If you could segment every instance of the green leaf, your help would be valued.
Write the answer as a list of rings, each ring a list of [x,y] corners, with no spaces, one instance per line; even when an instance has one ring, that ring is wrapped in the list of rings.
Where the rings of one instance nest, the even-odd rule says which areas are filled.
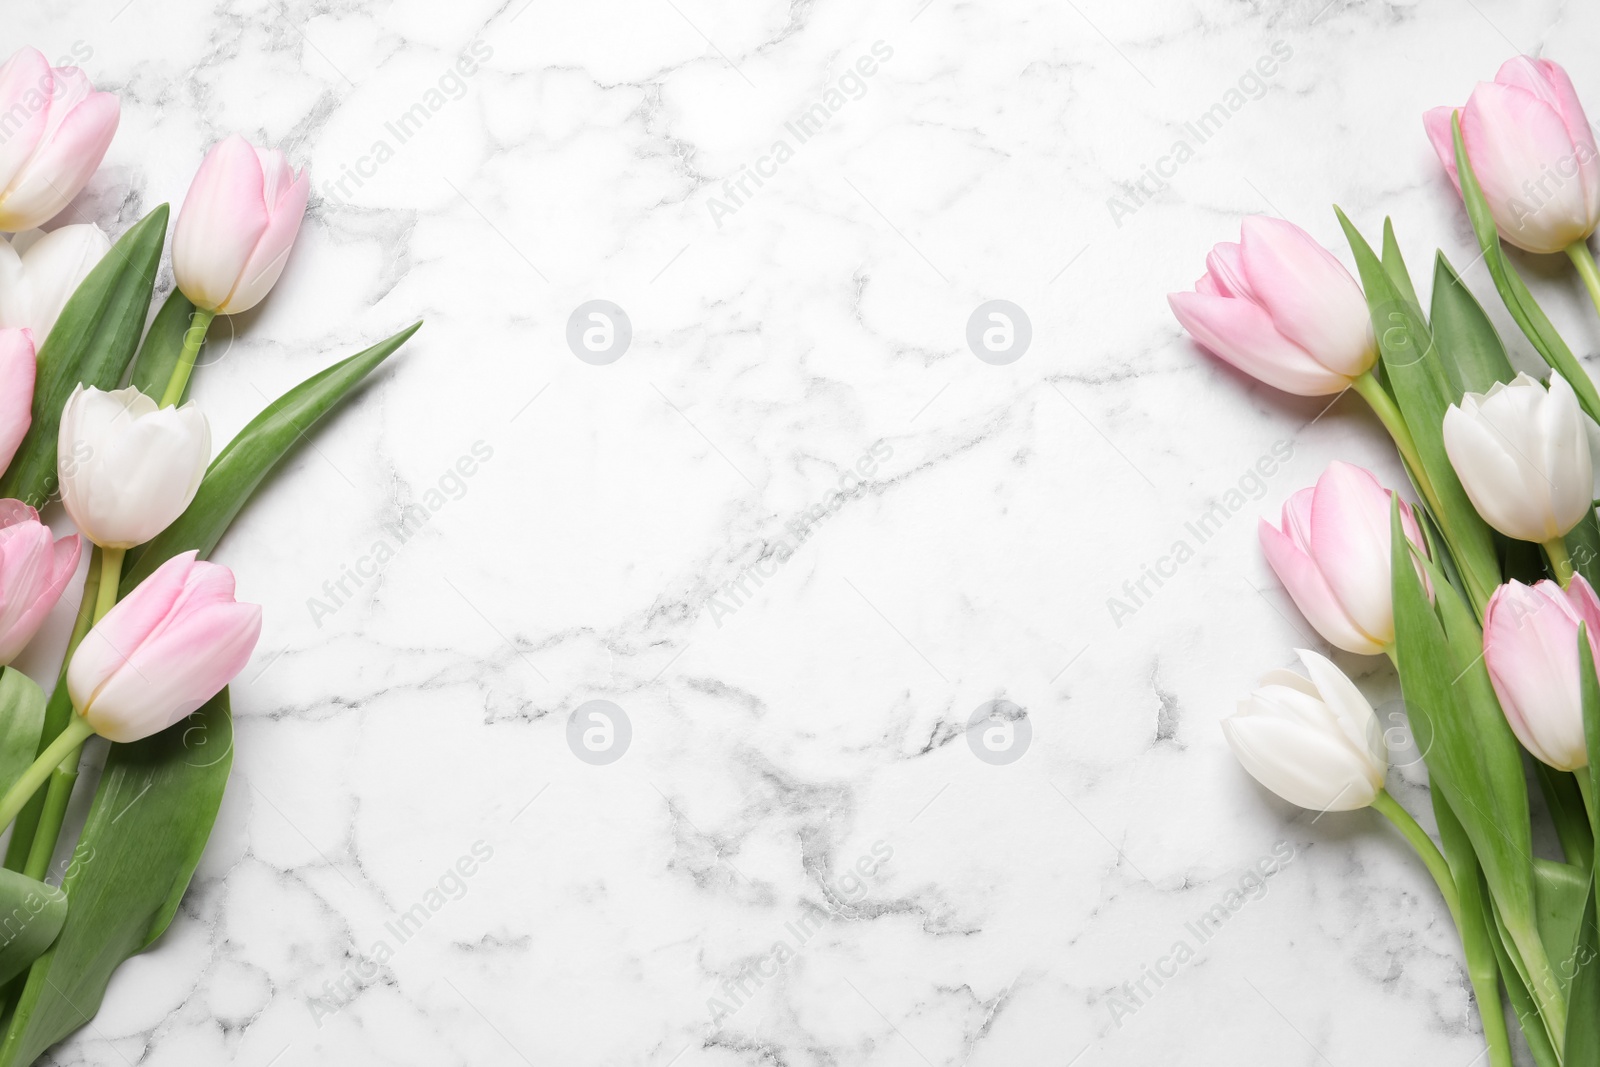
[[[1442,431],[1444,414],[1455,397],[1453,384],[1443,365],[1432,335],[1417,309],[1395,287],[1384,266],[1344,213],[1334,208],[1351,246],[1371,313],[1383,363],[1396,402],[1416,444],[1416,450],[1437,498],[1435,517],[1450,544],[1456,565],[1469,591],[1474,608],[1481,611],[1501,578],[1491,530],[1477,513],[1455,473],[1444,446]]]
[[[159,402],[177,363],[195,306],[175,285],[149,327],[135,360],[129,384]],[[188,385],[179,399],[179,405],[188,397]]]
[[[0,983],[6,982],[20,973],[49,948],[62,928],[68,912],[67,898],[61,890],[14,871],[0,869]]]
[[[1600,933],[1597,929],[1595,877],[1591,876],[1586,885],[1585,901],[1571,960],[1569,994],[1569,1013],[1564,1052],[1564,1067],[1600,1067],[1600,960]],[[1570,969],[1559,966],[1558,972]]]
[[[1391,512],[1392,572],[1396,635],[1396,657],[1405,703],[1428,767],[1432,788],[1439,789],[1460,821],[1485,876],[1497,914],[1512,938],[1513,959],[1528,970],[1525,979],[1545,1014],[1561,1031],[1565,1027],[1558,995],[1538,981],[1549,973],[1549,958],[1538,935],[1528,801],[1520,748],[1498,705],[1481,656],[1482,638],[1469,607],[1429,561],[1419,560],[1432,572],[1436,606],[1429,602],[1395,508]]]
[[[1391,219],[1385,218],[1383,232],[1382,265],[1397,295],[1404,300],[1416,318],[1421,319],[1422,311],[1411,279],[1398,245]]]
[[[1550,959],[1554,962],[1557,981],[1564,996],[1577,964],[1575,945],[1579,932],[1579,919],[1586,905],[1585,899],[1590,889],[1591,869],[1537,858],[1533,862],[1539,931]]]
[[[1502,1003],[1499,994],[1500,966],[1497,956],[1498,935],[1492,927],[1481,871],[1465,830],[1445,799],[1442,790],[1431,788],[1430,793],[1443,853],[1450,868],[1460,904],[1458,927],[1466,960],[1468,976],[1476,998],[1481,1022],[1491,1049],[1506,1047],[1508,1040]],[[1489,1063],[1498,1067],[1492,1050]],[[1508,984],[1519,981],[1513,973]]]
[[[1569,348],[1535,300],[1503,251],[1494,219],[1464,146],[1457,112],[1452,118],[1457,172],[1463,200],[1485,262],[1507,309],[1542,358],[1571,384],[1585,410],[1591,418],[1600,420],[1600,394]]]
[[[192,504],[174,523],[143,548],[129,551],[121,586],[123,596],[171,556],[194,548],[206,557],[258,485],[318,421],[358,383],[420,328],[420,321],[380,343],[318,373],[273,402],[228,444],[210,467]]]
[[[1496,382],[1510,383],[1516,373],[1509,360],[1502,342],[1479,302],[1461,280],[1442,252],[1436,256],[1430,320],[1435,342],[1444,357],[1444,363],[1454,382],[1455,394],[1450,398],[1453,403],[1465,392],[1486,392]]]
[[[33,761],[38,751],[46,704],[42,689],[22,672],[8,665],[0,673],[0,792],[14,783]]]
[[[1561,1067],[1561,1063],[1548,1036],[1537,1006],[1520,973],[1502,926],[1495,922],[1491,924],[1491,942],[1499,964],[1499,971],[1522,1034],[1538,1067]],[[1490,907],[1490,920],[1497,920]]]
[[[149,945],[168,925],[199,861],[220,804],[232,759],[232,729],[226,690],[182,723],[142,741],[112,746],[77,849],[77,857],[62,886],[67,902],[66,920],[52,946],[32,965],[0,1048],[0,1066],[13,1067],[30,1064],[49,1047],[93,1017],[101,1002],[110,976],[121,962]]]
[[[163,203],[122,235],[70,298],[39,352],[31,425],[4,476],[0,478],[0,497],[18,498],[38,508],[56,491],[57,443],[61,410],[79,382],[109,390],[118,387],[143,331],[166,230],[168,207]]]

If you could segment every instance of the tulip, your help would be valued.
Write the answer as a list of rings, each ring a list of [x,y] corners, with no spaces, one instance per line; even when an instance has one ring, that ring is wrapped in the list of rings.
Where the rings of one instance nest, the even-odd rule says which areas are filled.
[[[5,136],[0,142],[0,230],[14,232],[35,228],[57,215],[82,189],[101,162],[119,123],[120,105],[115,95],[96,91],[79,67],[52,67],[37,49],[21,48],[0,67],[0,114],[6,115]]]
[[[10,243],[0,239],[0,327],[26,327],[42,342],[48,335],[68,300],[111,247],[108,237],[94,224],[75,224],[62,227],[47,234],[37,231],[17,235]]]
[[[1446,411],[1442,433],[1449,460],[1474,506],[1487,523],[1507,537],[1544,544],[1562,579],[1571,571],[1562,537],[1588,513],[1592,505],[1592,463],[1584,420],[1572,387],[1558,374],[1552,374],[1549,390],[1523,372],[1511,384],[1497,383],[1485,394],[1467,393]]]
[[[1519,56],[1503,64],[1492,83],[1478,83],[1460,114],[1462,142],[1498,229],[1505,239],[1529,252],[1556,253],[1586,239],[1600,223],[1600,155],[1582,107],[1566,71],[1552,61]],[[1424,128],[1453,182],[1460,188],[1451,120],[1456,108],[1438,107],[1424,114]]]
[[[108,392],[79,385],[63,409],[58,444],[58,470],[63,505],[83,535],[104,549],[118,551],[148,541],[174,521],[194,498],[210,457],[210,435],[206,417],[192,401],[179,408],[162,408],[135,387]]]
[[[1575,575],[1566,589],[1547,579],[1530,586],[1512,580],[1499,588],[1490,600],[1484,620],[1484,659],[1505,716],[1524,747],[1541,761],[1560,770],[1571,771],[1588,765],[1582,709],[1579,654],[1577,642],[1579,623],[1585,623],[1591,652],[1600,663],[1600,600],[1583,576]]]
[[[74,653],[65,680],[75,711],[93,731],[115,742],[135,741],[160,731],[185,718],[227,685],[246,664],[260,635],[261,611],[259,605],[235,602],[234,574],[226,567],[197,560],[197,552],[191,551],[170,558],[97,622]]]
[[[1390,507],[1397,495],[1383,487],[1372,473],[1348,463],[1333,462],[1313,486],[1296,493],[1284,504],[1281,529],[1262,518],[1258,529],[1264,554],[1301,612],[1327,641],[1345,651],[1368,655],[1386,651],[1394,642],[1391,560]],[[1409,541],[1421,549],[1424,539],[1408,505],[1398,502],[1402,526]]]
[[[33,336],[28,329],[0,328],[0,471],[8,466],[32,423],[32,403],[37,367]]]
[[[1324,811],[1354,810],[1371,805],[1382,790],[1388,763],[1382,733],[1372,708],[1352,682],[1326,658],[1307,650],[1297,652],[1311,678],[1285,670],[1274,670],[1262,678],[1262,686],[1241,701],[1236,714],[1221,721],[1224,735],[1239,761],[1258,782],[1292,804]]]
[[[309,193],[309,175],[303,170],[296,176],[281,150],[256,148],[237,134],[217,144],[206,156],[194,178],[178,218],[172,240],[173,269],[179,289],[203,312],[231,314],[252,308],[265,296],[279,278],[302,221]]]
[[[1181,324],[1199,343],[1235,367],[1281,390],[1302,395],[1338,394],[1370,371],[1378,354],[1369,311],[1359,286],[1336,258],[1296,225],[1266,216],[1250,216],[1243,221],[1241,242],[1216,244],[1207,260],[1208,271],[1196,282],[1196,291],[1168,294],[1169,305]]]
[[[0,665],[9,664],[31,640],[75,573],[81,551],[81,539],[76,535],[54,539],[49,528],[40,523],[37,512],[20,500],[0,499]]]

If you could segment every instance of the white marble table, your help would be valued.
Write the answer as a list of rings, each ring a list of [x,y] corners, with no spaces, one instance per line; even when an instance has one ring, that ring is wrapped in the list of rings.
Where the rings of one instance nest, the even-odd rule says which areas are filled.
[[[267,613],[261,647],[236,689],[237,757],[224,809],[182,913],[158,947],[121,968],[95,1021],[52,1054],[62,1064],[1006,1065],[1470,1063],[1482,1048],[1453,929],[1423,869],[1372,813],[1305,816],[1258,789],[1232,761],[1216,724],[1255,677],[1313,639],[1257,553],[1254,523],[1338,456],[1400,473],[1363,406],[1288,398],[1227,371],[1183,339],[1164,304],[1247,212],[1289,216],[1345,255],[1330,202],[1375,235],[1388,211],[1424,284],[1435,245],[1465,267],[1471,234],[1421,131],[1425,107],[1458,101],[1516,50],[1556,57],[1600,109],[1599,12],[1543,0],[1138,4],[667,0],[394,2],[30,0],[8,11],[8,42],[70,55],[125,101],[120,134],[77,210],[117,233],[157,202],[179,200],[202,150],[229,131],[279,145],[314,172],[312,209],[282,283],[262,308],[218,329],[195,390],[222,441],[292,382],[422,316],[425,330],[269,484],[217,551]],[[981,361],[967,345],[968,318],[991,299],[1022,308],[1032,343],[1010,363]],[[995,699],[1025,710],[1029,744],[1014,763],[980,759],[966,739],[969,716]],[[632,333],[619,359],[569,349],[568,319],[595,299],[622,308]],[[1523,261],[1580,352],[1600,344],[1573,277]],[[594,699],[613,703],[611,754],[601,763],[572,715]],[[1396,690],[1386,662],[1338,656],[1380,702]],[[1190,552],[1134,601],[1128,588],[1183,541]],[[1226,512],[1202,542],[1188,526],[1220,502]],[[1480,264],[1466,275],[1509,331]],[[1190,127],[1220,102],[1228,112],[1201,140]]]

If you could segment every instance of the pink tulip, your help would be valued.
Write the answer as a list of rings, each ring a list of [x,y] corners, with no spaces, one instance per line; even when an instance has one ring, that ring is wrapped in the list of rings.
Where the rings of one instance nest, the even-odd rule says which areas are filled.
[[[196,173],[174,229],[172,247],[174,273],[180,290],[199,308],[228,315],[246,310],[262,300],[281,274],[303,218],[309,194],[309,174],[303,169],[297,177],[281,151],[257,148],[236,134],[213,146]]]
[[[1391,566],[1390,507],[1394,494],[1363,468],[1337,461],[1329,465],[1314,487],[1296,492],[1283,507],[1281,530],[1262,518],[1258,529],[1265,556],[1303,615],[1328,642],[1346,651],[1361,654],[1379,654],[1394,642]],[[1402,500],[1399,505],[1402,527],[1409,541],[1420,547],[1424,540],[1409,507]]]
[[[8,466],[31,424],[31,411],[37,367],[33,337],[30,329],[0,328],[0,471]]]
[[[1171,311],[1197,342],[1239,369],[1279,389],[1304,396],[1338,393],[1371,368],[1378,355],[1370,315],[1360,288],[1338,260],[1296,225],[1266,216],[1250,216],[1243,221],[1241,242],[1216,244],[1207,260],[1208,271],[1196,282],[1196,291],[1168,294]]]
[[[50,529],[41,523],[35,510],[17,499],[0,499],[0,665],[9,664],[31,640],[75,573],[81,551],[81,539],[76,535],[53,539]]]
[[[1503,64],[1492,83],[1478,82],[1460,116],[1464,146],[1500,234],[1509,242],[1534,253],[1554,253],[1586,238],[1600,223],[1600,160],[1595,139],[1569,77],[1557,63],[1518,56]],[[1454,107],[1438,107],[1424,113],[1424,128],[1453,182],[1460,188],[1451,123]]]
[[[1586,623],[1591,653],[1600,663],[1600,600],[1582,575],[1575,575],[1566,589],[1547,579],[1530,586],[1511,580],[1492,595],[1484,620],[1484,655],[1489,674],[1507,720],[1526,749],[1544,763],[1561,770],[1573,770],[1588,765],[1582,713],[1577,637],[1579,622]]]
[[[261,632],[261,607],[234,601],[234,577],[227,567],[199,561],[192,550],[169,559],[105,615],[86,636],[71,660],[66,680],[74,708],[96,732],[115,742],[134,741],[160,731],[191,714],[232,680],[246,664]]]
[[[118,126],[121,105],[113,94],[95,91],[83,71],[75,67],[53,68],[38,50],[24,47],[0,66],[0,115],[6,116],[0,146],[0,230],[16,232],[37,227],[57,215],[82,189],[101,162]]]

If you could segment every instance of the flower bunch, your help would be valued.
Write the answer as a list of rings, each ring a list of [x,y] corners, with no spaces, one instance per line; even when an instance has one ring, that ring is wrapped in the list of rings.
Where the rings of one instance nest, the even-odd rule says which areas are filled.
[[[146,331],[168,225],[164,203],[112,242],[93,222],[43,230],[92,179],[116,132],[121,106],[76,67],[52,67],[37,50],[25,47],[0,66],[0,112],[8,117],[0,158],[0,237],[0,830],[11,830],[0,878],[0,911],[11,916],[0,952],[0,1067],[26,1064],[87,1019],[117,964],[152,942],[172,919],[213,823],[233,754],[227,688],[249,660],[263,628],[260,607],[237,600],[232,570],[204,559],[263,478],[348,391],[410,336],[416,326],[314,375],[267,408],[215,457],[206,413],[186,394],[211,322],[261,303],[282,275],[306,211],[310,180],[280,153],[233,135],[213,147],[198,168],[171,236],[173,288]],[[56,684],[50,695],[11,665],[82,571],[82,595]],[[73,855],[89,852],[96,862],[54,870],[65,813],[76,784],[81,747],[93,734],[112,742]],[[57,497],[77,532],[57,537],[38,514]]]
[[[1327,812],[1376,807],[1407,837],[1430,872],[1458,929],[1492,1067],[1510,1067],[1515,1031],[1538,1067],[1600,1063],[1600,935],[1596,929],[1600,779],[1600,542],[1591,441],[1600,415],[1600,393],[1538,304],[1501,245],[1569,256],[1600,309],[1600,270],[1586,243],[1600,222],[1600,160],[1592,130],[1568,75],[1554,62],[1517,57],[1474,89],[1465,107],[1430,110],[1422,123],[1464,204],[1498,294],[1549,370],[1537,376],[1516,370],[1482,307],[1440,253],[1427,312],[1419,301],[1387,220],[1380,255],[1341,212],[1337,213],[1357,266],[1356,277],[1304,230],[1280,219],[1246,218],[1240,242],[1216,245],[1194,290],[1168,297],[1177,320],[1211,353],[1271,386],[1307,396],[1356,390],[1392,437],[1416,498],[1408,503],[1367,471],[1338,461],[1284,504],[1280,523],[1260,522],[1261,550],[1296,604],[1324,641],[1348,654],[1388,656],[1398,674],[1409,724],[1427,767],[1437,841],[1385,788],[1389,757],[1377,717],[1357,686],[1327,658],[1302,650],[1306,675],[1275,669],[1222,725],[1227,743],[1252,777],[1290,803]],[[1562,851],[1561,861],[1534,858],[1535,787]]]

